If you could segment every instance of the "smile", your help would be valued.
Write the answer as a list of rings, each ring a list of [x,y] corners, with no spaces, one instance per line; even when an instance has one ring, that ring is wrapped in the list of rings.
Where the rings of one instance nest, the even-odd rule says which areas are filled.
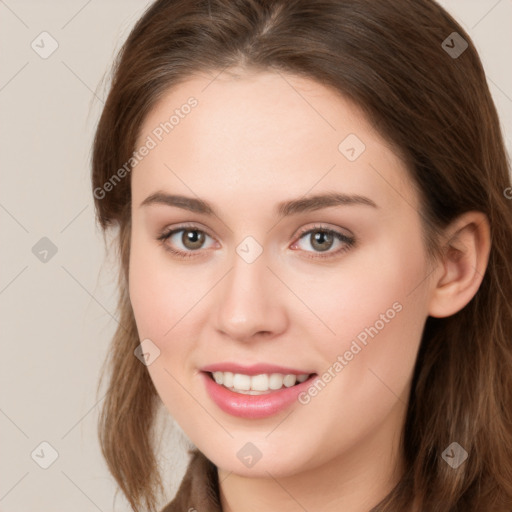
[[[309,387],[318,375],[314,374],[302,374],[298,375],[286,374],[260,374],[252,376],[241,374],[234,374],[230,372],[208,372],[202,371],[200,374],[209,397],[221,410],[233,416],[249,419],[260,419],[275,415],[285,410],[298,400],[298,395]],[[226,387],[227,383],[232,386]],[[254,387],[263,389],[253,389]]]
[[[252,395],[258,395],[276,391],[286,387],[288,388],[305,381],[311,375],[305,374],[300,375],[275,373],[269,374],[261,374],[252,376],[239,373],[216,371],[212,375],[217,384],[222,385],[233,392]]]

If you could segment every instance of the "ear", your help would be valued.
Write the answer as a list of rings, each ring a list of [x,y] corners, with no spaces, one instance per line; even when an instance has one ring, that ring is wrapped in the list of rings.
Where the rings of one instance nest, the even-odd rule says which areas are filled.
[[[431,291],[428,312],[431,317],[446,317],[454,314],[466,306],[478,291],[488,264],[491,243],[490,236],[490,227],[487,216],[483,212],[471,211],[460,216],[446,228],[444,249],[442,261],[438,262],[439,268]]]

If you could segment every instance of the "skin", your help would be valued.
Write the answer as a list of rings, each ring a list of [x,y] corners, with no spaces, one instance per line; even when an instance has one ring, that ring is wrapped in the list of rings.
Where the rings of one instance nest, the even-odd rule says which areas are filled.
[[[168,91],[147,116],[141,128],[137,146],[192,95],[199,103],[132,171],[132,222],[129,289],[140,340],[150,339],[161,353],[147,368],[164,405],[192,442],[217,466],[223,511],[325,511],[366,512],[383,498],[397,482],[404,468],[398,448],[415,360],[427,316],[449,316],[464,307],[478,290],[489,254],[489,226],[483,213],[467,212],[444,232],[452,248],[446,251],[446,258],[429,267],[422,236],[419,202],[408,173],[396,151],[375,131],[356,106],[335,92],[314,81],[288,74],[246,72],[238,79],[226,74],[197,75]],[[322,374],[348,349],[357,335],[374,324],[397,302],[403,307],[306,406],[298,403],[270,418],[253,420],[234,417],[220,410],[207,394],[197,369],[220,361],[275,363]],[[273,209],[281,201],[332,191],[367,196],[378,208],[360,204],[333,206],[278,219]],[[193,258],[181,259],[170,253],[156,238],[168,228],[177,228],[186,221],[207,234]],[[213,205],[219,216],[209,216],[162,204],[141,205],[145,198],[158,191],[202,198]],[[319,224],[356,238],[355,245],[336,255],[345,242],[323,242],[328,251],[319,250],[311,234],[300,237],[299,230]],[[356,134],[367,148],[354,162],[349,161],[337,148],[348,134]],[[237,246],[250,234],[260,245],[264,252],[250,265],[236,253]],[[257,446],[263,457],[250,469],[240,462],[236,454],[248,441]],[[180,232],[164,243],[178,250],[193,252]],[[330,259],[311,258],[331,253]]]

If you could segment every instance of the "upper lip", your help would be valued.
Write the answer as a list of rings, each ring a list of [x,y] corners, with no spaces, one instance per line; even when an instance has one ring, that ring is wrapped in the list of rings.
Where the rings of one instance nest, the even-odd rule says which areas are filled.
[[[255,364],[248,366],[241,365],[233,362],[221,362],[202,367],[201,370],[205,372],[216,372],[214,371],[229,372],[243,374],[251,376],[262,374],[267,374],[278,373],[286,375],[289,374],[300,375],[309,374],[315,373],[307,370],[301,370],[272,364],[262,363]]]

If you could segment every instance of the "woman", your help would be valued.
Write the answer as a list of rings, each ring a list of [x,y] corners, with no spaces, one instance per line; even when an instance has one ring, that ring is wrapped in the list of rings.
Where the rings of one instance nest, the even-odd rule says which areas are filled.
[[[498,119],[479,58],[467,33],[432,0],[319,0],[212,0],[208,2],[156,0],[137,23],[116,60],[112,84],[94,141],[92,180],[98,220],[103,229],[116,226],[120,260],[119,327],[112,341],[109,361],[110,381],[99,424],[101,446],[110,470],[134,510],[155,510],[162,486],[154,451],[153,423],[162,403],[195,447],[179,492],[164,510],[343,510],[349,512],[512,510],[512,212],[508,166]]]

